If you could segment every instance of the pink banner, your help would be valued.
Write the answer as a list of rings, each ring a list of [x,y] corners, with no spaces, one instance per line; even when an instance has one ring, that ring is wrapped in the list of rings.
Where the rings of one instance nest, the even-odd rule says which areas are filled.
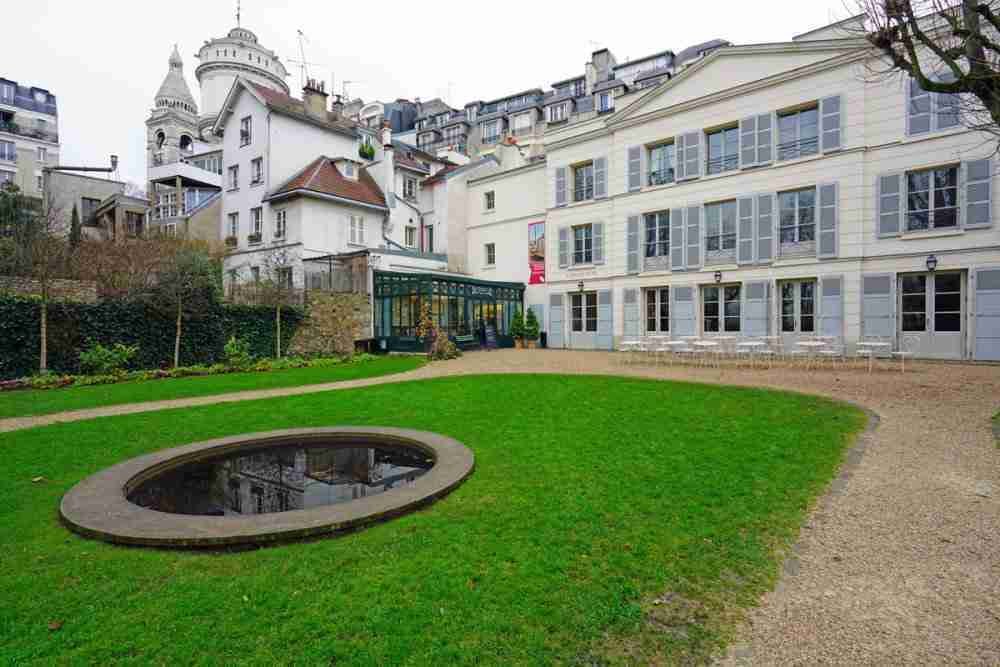
[[[529,284],[540,284],[545,283],[545,222],[529,223],[529,245],[528,249],[529,261]]]

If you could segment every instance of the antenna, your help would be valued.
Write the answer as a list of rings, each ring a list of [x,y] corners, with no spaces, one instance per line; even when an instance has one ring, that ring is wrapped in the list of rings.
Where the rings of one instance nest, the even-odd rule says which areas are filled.
[[[237,0],[237,9],[236,14],[237,26],[240,27],[241,25],[241,4],[240,0]]]
[[[320,66],[326,66],[319,63],[310,62],[306,60],[304,49],[304,43],[308,41],[303,31],[297,29],[301,60],[289,59],[288,62],[297,64],[300,69],[300,85],[304,87],[309,75],[308,65]]]

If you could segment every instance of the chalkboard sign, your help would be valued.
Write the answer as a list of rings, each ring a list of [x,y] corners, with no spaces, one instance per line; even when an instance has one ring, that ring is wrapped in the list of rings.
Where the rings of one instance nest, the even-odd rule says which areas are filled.
[[[492,325],[486,325],[485,329],[486,345],[486,349],[497,349],[498,346],[495,327]]]

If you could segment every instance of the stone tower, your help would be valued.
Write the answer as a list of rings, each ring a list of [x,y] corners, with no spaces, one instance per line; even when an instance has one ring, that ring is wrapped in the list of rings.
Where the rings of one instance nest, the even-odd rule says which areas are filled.
[[[198,107],[183,75],[183,62],[175,44],[168,62],[168,72],[154,98],[154,107],[147,121],[147,166],[152,167],[177,162],[194,151],[195,141],[198,137]]]

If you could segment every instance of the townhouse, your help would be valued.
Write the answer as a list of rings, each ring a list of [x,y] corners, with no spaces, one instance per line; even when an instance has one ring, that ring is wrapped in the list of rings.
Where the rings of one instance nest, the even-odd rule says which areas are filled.
[[[47,90],[38,87],[21,85],[15,81],[0,77],[0,186],[8,182],[16,184],[24,195],[42,198],[44,186],[44,169],[59,163],[59,153],[58,114],[56,97]]]

